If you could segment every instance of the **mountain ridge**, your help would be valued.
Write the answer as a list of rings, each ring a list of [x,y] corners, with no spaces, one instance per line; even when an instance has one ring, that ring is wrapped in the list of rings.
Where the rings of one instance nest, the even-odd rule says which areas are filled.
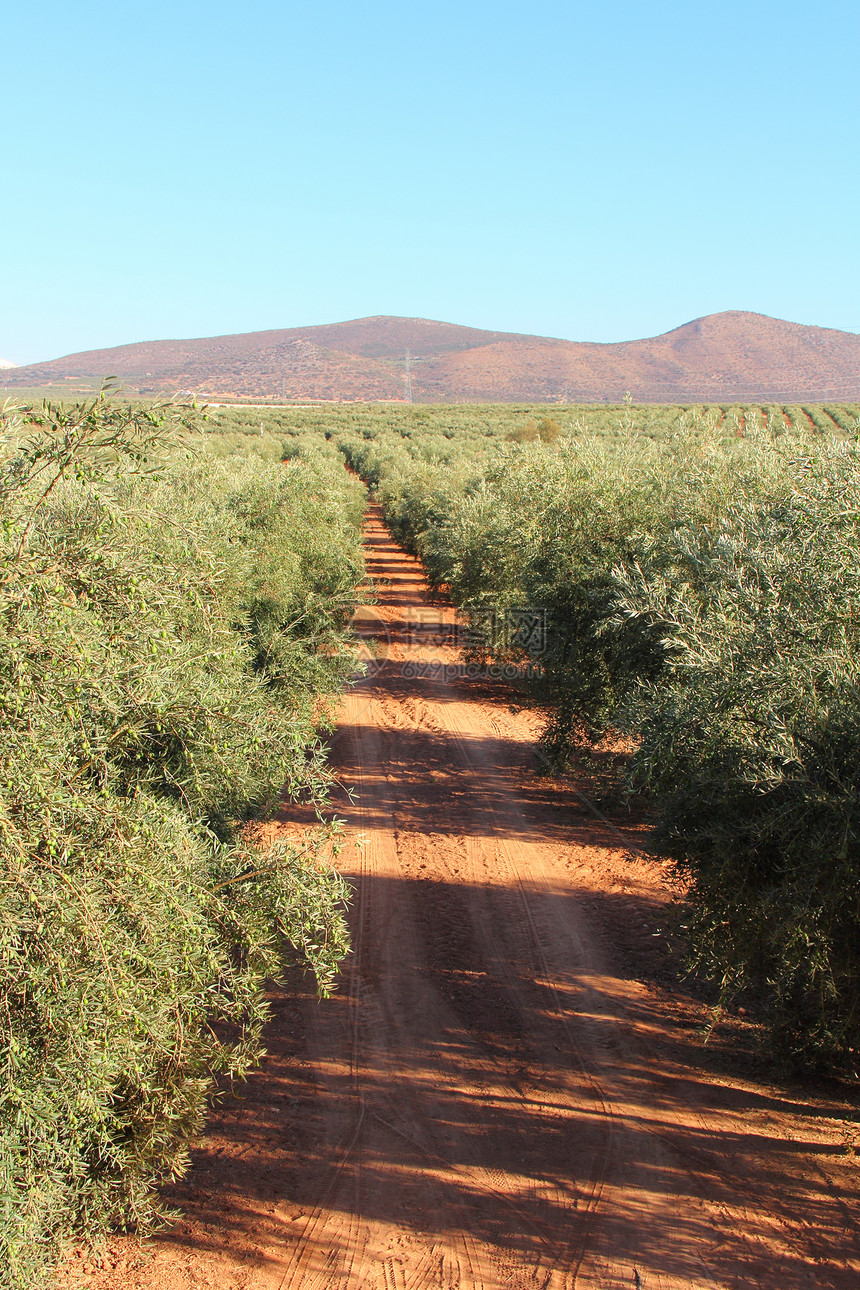
[[[860,335],[787,321],[747,311],[727,311],[694,319],[660,335],[619,342],[576,342],[558,338],[484,330],[428,319],[381,315],[330,324],[210,337],[136,342],[3,370],[6,389],[74,380],[98,380],[108,373],[121,379],[129,390],[143,394],[193,391],[205,399],[246,397],[346,401],[405,400],[424,402],[618,402],[628,391],[635,402],[806,402],[860,400]]]

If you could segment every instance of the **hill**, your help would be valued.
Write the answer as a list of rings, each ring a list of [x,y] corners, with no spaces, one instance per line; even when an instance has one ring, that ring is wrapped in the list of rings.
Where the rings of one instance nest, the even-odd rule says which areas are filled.
[[[145,394],[186,390],[210,399],[229,398],[304,400],[401,400],[409,396],[424,402],[618,402],[628,390],[636,402],[799,402],[860,400],[860,335],[792,323],[749,312],[731,311],[702,317],[657,337],[617,343],[590,343],[482,330],[430,320],[381,316],[327,325],[196,339],[151,341],[86,352],[4,371],[3,384],[10,390],[67,381],[98,381],[106,374],[118,375],[130,390]]]

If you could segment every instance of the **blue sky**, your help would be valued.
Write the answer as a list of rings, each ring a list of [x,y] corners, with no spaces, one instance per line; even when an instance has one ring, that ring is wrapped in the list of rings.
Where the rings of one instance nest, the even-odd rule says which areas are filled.
[[[298,326],[383,313],[426,317],[490,328],[606,342],[656,334],[699,315],[734,308],[860,332],[860,218],[857,68],[860,5],[747,0],[743,3],[518,0],[261,2],[82,3],[8,9],[3,22],[3,195],[0,211],[0,357],[22,363],[130,341]]]

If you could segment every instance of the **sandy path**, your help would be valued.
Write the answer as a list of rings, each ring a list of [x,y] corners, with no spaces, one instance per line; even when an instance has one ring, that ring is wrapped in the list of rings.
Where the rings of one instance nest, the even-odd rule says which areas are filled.
[[[241,1096],[220,1108],[175,1199],[187,1217],[145,1254],[119,1243],[88,1285],[168,1290],[208,1286],[224,1290],[446,1290],[739,1287],[859,1287],[860,1242],[854,1221],[860,1172],[845,1150],[842,1104],[734,1075],[690,1030],[702,1020],[696,1006],[635,971],[652,956],[665,883],[659,866],[625,858],[621,834],[589,814],[574,795],[533,775],[533,732],[527,715],[511,713],[502,694],[457,677],[458,654],[443,638],[451,613],[429,605],[418,568],[372,519],[369,530],[371,574],[387,581],[363,629],[381,640],[370,674],[347,697],[333,752],[340,782],[358,795],[339,804],[354,840],[340,858],[355,887],[353,950],[338,997],[320,1005],[302,982],[278,994],[267,1062]]]

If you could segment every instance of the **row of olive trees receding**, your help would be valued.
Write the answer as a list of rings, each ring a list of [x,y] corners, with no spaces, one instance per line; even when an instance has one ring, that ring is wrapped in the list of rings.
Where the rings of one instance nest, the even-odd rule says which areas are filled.
[[[301,453],[287,468],[207,442],[173,409],[135,409],[103,397],[85,405],[4,411],[0,487],[3,527],[0,542],[0,858],[0,1002],[4,1022],[0,1108],[0,1285],[25,1290],[42,1283],[70,1235],[96,1234],[116,1225],[145,1228],[158,1218],[157,1186],[183,1169],[216,1077],[242,1075],[257,1058],[266,1010],[264,983],[290,960],[306,965],[326,992],[347,946],[343,882],[321,863],[322,842],[257,848],[242,828],[278,802],[285,782],[293,796],[323,804],[328,782],[320,728],[325,706],[354,667],[347,628],[363,566],[359,541],[364,491],[332,449]],[[170,425],[184,437],[168,445]]]
[[[776,435],[787,430],[854,434],[860,412],[860,404],[777,404],[637,405],[629,398],[622,404],[352,404],[266,408],[221,406],[211,411],[210,426],[219,432],[247,436],[259,435],[262,424],[265,436],[291,439],[296,436],[333,437],[349,433],[369,438],[394,435],[423,452],[444,457],[450,452],[480,451],[487,441],[539,438],[541,423],[554,423],[561,436],[592,436],[618,442],[631,434],[639,440],[667,441],[681,434],[707,434],[729,440],[765,431]]]
[[[547,609],[547,639],[534,691],[547,707],[546,750],[561,765],[575,748],[613,730],[632,737],[631,784],[647,790],[658,815],[653,844],[674,860],[686,886],[693,959],[729,999],[741,991],[756,991],[777,1052],[796,1066],[850,1062],[860,1043],[860,632],[860,449],[856,437],[825,436],[763,416],[744,418],[744,436],[722,436],[711,415],[699,414],[661,445],[633,430],[620,442],[584,435],[564,437],[558,444],[505,444],[472,459],[453,450],[446,461],[428,462],[418,435],[341,433],[339,442],[348,459],[373,486],[393,530],[424,562],[432,582],[465,608],[534,605]],[[505,637],[484,642],[507,662],[518,647]]]

